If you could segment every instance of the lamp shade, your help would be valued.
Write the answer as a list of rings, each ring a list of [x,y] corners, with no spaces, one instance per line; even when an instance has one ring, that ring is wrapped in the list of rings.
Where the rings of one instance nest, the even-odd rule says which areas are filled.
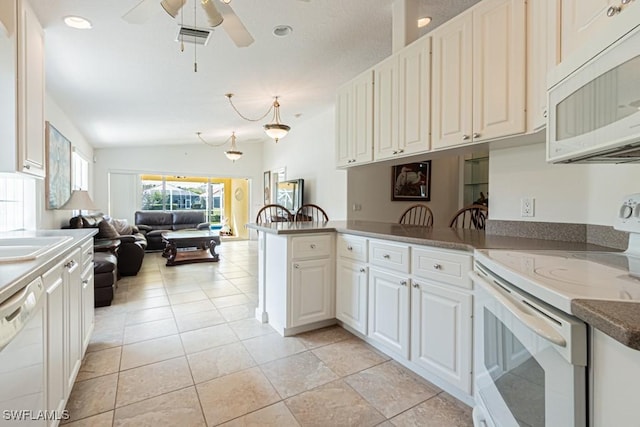
[[[175,18],[180,10],[186,2],[186,0],[162,0],[161,5],[166,12],[172,17]]]
[[[288,133],[290,129],[290,126],[279,123],[272,123],[270,124],[265,124],[263,127],[266,134],[277,142],[282,138],[284,138]]]
[[[71,195],[68,201],[58,209],[63,210],[98,210],[94,203],[90,197],[87,191],[83,190],[74,190]]]

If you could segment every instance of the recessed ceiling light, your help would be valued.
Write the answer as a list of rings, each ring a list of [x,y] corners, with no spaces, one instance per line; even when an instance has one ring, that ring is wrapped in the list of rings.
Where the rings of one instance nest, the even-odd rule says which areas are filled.
[[[285,37],[289,35],[290,35],[293,30],[291,26],[285,25],[279,25],[274,28],[273,31],[274,36],[279,37]]]
[[[426,26],[431,22],[432,18],[430,17],[422,17],[424,18],[419,18],[417,22],[419,28],[422,28]]]
[[[78,16],[68,16],[64,18],[64,21],[66,25],[72,28],[79,29],[91,29],[92,25],[90,21],[82,17]]]

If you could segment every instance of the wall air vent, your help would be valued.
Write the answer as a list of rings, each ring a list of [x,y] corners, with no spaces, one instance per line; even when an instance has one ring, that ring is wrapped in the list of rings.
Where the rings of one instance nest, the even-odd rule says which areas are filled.
[[[183,26],[179,26],[179,30],[176,36],[176,41],[178,42],[182,41],[195,44],[202,45],[207,45],[213,31],[211,30],[192,27]]]

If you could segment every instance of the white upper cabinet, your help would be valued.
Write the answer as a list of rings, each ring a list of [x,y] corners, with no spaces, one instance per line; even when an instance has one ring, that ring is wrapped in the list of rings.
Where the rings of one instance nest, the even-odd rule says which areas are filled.
[[[546,126],[547,108],[547,73],[560,62],[560,3],[556,0],[540,0],[527,3],[527,128],[527,132],[534,132]]]
[[[525,95],[526,13],[524,0],[484,0],[470,11],[464,13],[433,32],[433,104],[432,108],[433,148],[440,148],[525,133]]]
[[[3,153],[0,163],[0,172],[22,172],[38,177],[44,177],[45,171],[44,102],[45,75],[44,70],[44,32],[28,2],[19,0],[3,0],[0,4],[0,20],[7,32],[0,31],[0,88],[2,95],[0,102],[0,147]]]
[[[369,70],[344,86],[338,91],[336,107],[336,156],[337,166],[349,166],[362,163],[370,162],[373,157],[373,72]]]
[[[602,30],[609,22],[611,18],[607,13],[610,7],[615,7],[620,4],[620,0],[561,0],[562,16],[562,34],[561,43],[562,59],[565,59],[567,55],[579,47],[595,33]]]
[[[433,32],[433,64],[432,140],[433,148],[439,148],[461,144],[471,141],[472,124],[472,83],[473,75],[471,67],[472,57],[472,19],[471,14],[465,13],[448,22]]]
[[[379,160],[428,151],[430,147],[430,37],[423,37],[405,48],[397,54],[375,66],[374,101],[374,159]]]

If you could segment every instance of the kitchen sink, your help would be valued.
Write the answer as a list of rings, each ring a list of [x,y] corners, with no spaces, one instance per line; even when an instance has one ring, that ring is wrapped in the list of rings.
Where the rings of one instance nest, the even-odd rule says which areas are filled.
[[[38,258],[59,247],[73,238],[69,236],[43,236],[39,237],[16,237],[0,238],[0,263],[17,262],[31,260]]]

